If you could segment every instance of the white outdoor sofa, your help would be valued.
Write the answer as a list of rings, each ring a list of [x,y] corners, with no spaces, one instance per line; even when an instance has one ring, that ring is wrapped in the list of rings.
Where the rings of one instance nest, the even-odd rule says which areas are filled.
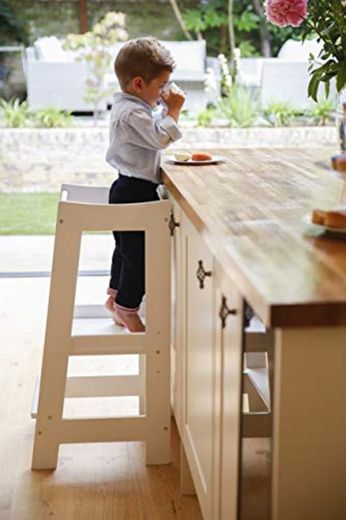
[[[84,101],[85,85],[88,74],[88,66],[86,62],[75,61],[76,53],[64,50],[62,41],[53,36],[41,38],[35,42],[34,46],[26,49],[26,73],[29,108],[38,109],[54,106],[58,108],[76,112],[92,111],[93,105]],[[218,62],[216,58],[206,58],[206,43],[203,39],[197,41],[166,41],[162,42],[171,52],[176,62],[176,68],[171,78],[187,93],[185,108],[190,111],[195,112],[206,106],[208,99],[205,89],[205,73],[208,66],[215,69],[218,75]],[[105,78],[106,87],[111,87],[115,90],[120,90],[111,67]],[[122,44],[118,43],[113,49],[114,58]],[[111,104],[111,97],[98,108],[105,109],[107,104]]]
[[[245,58],[241,59],[239,77],[241,83],[259,92],[261,105],[265,107],[272,102],[285,102],[289,104],[294,108],[303,109],[310,107],[315,103],[307,95],[309,79],[309,57],[311,52],[316,58],[322,46],[315,40],[308,40],[303,43],[299,41],[287,40],[279,52],[277,58]],[[320,93],[322,98],[323,92]]]

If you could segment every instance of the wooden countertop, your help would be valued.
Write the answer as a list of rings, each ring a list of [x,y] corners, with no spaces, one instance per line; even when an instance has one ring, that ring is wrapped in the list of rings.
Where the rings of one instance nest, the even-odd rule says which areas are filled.
[[[336,151],[324,148],[304,149],[282,149],[231,149],[214,151],[226,158],[226,163],[210,166],[178,166],[163,161],[164,181],[170,192],[202,235],[215,255],[245,298],[268,326],[275,327],[321,326],[346,324],[346,239],[336,239],[314,232],[305,219],[313,208],[329,208],[337,202],[342,182],[330,168],[330,157]]]

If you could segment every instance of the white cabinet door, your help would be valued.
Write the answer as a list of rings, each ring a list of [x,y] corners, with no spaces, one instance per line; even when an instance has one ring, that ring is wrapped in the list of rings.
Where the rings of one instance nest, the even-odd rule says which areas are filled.
[[[215,467],[215,485],[219,490],[219,495],[215,498],[214,509],[216,513],[214,518],[220,520],[237,520],[238,502],[240,451],[240,429],[242,374],[242,351],[243,301],[240,295],[229,280],[225,278],[221,268],[216,264],[215,269],[215,308],[218,318],[215,329],[215,342],[220,353],[220,365],[221,369],[220,384],[221,388],[220,413],[215,414],[220,417],[220,458]]]
[[[214,484],[214,464],[218,454],[215,450],[215,394],[218,390],[215,384],[215,370],[216,356],[214,344],[214,311],[213,272],[213,257],[198,233],[188,221],[184,222],[182,237],[185,242],[186,266],[186,340],[183,366],[184,372],[183,443],[203,515],[205,520],[215,520],[213,513],[213,495],[216,491]]]
[[[238,507],[239,441],[241,398],[242,323],[243,305],[241,297],[215,260],[201,236],[177,205],[173,204],[175,220],[181,224],[174,230],[173,276],[173,301],[172,364],[175,368],[172,373],[172,402],[187,461],[201,508],[204,520],[236,520]],[[224,321],[220,315],[221,309],[224,314]]]
[[[183,353],[185,300],[184,296],[185,292],[185,281],[184,281],[186,270],[184,267],[184,262],[185,254],[181,231],[183,226],[182,215],[182,211],[176,202],[172,201],[172,213],[170,227],[172,234],[173,245],[172,250],[172,317],[171,321],[172,325],[171,342],[171,404],[172,408],[180,435],[182,435],[181,427],[182,419],[182,363]]]

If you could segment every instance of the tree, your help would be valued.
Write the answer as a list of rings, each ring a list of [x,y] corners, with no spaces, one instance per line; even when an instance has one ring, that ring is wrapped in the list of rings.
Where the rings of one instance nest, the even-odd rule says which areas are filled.
[[[94,117],[96,122],[100,111],[99,106],[101,101],[109,97],[110,90],[104,87],[104,81],[105,75],[109,69],[113,57],[112,50],[112,46],[119,41],[124,41],[129,37],[125,28],[125,15],[120,12],[109,12],[101,21],[94,26],[92,30],[83,34],[71,34],[67,36],[64,46],[67,49],[77,51],[77,61],[85,60],[89,66],[89,75],[86,82],[86,90],[85,101],[90,102],[94,104]]]
[[[252,0],[253,7],[255,12],[259,18],[259,29],[260,43],[262,55],[266,57],[270,57],[272,53],[271,50],[271,44],[270,40],[269,33],[264,15],[263,4],[262,6],[261,0]]]
[[[236,45],[234,29],[233,5],[233,0],[228,0],[228,29],[229,33],[230,51],[230,55],[232,62],[234,59],[234,53]]]
[[[170,0],[170,3],[179,25],[182,31],[188,40],[192,40],[193,39],[191,34],[190,33],[187,29],[181,12],[179,7],[178,4],[177,0]]]
[[[201,0],[198,6],[184,10],[182,14],[187,30],[197,37],[206,39],[210,56],[222,53],[231,57],[235,46],[239,48],[243,57],[261,55],[268,57],[276,54],[285,41],[289,38],[297,39],[302,35],[302,29],[289,27],[280,29],[268,23],[264,15],[263,4],[262,0]]]
[[[2,44],[6,43],[11,43],[15,42],[17,43],[28,44],[29,34],[28,26],[26,21],[16,14],[13,8],[8,0],[0,0],[0,35]]]

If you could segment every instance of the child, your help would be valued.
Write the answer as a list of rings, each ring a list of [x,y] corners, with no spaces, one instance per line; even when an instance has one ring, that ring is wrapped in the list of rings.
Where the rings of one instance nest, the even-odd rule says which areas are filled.
[[[177,122],[185,99],[183,93],[174,91],[164,92],[175,64],[170,52],[152,36],[128,41],[123,45],[116,58],[114,67],[122,92],[115,94],[110,123],[110,142],[106,157],[107,162],[119,171],[119,176],[110,187],[109,203],[136,203],[159,200],[156,189],[160,182],[160,150],[182,137]],[[109,288],[107,292],[109,296],[105,304],[106,308],[113,314],[114,321],[119,325],[125,326],[131,332],[142,332],[146,330],[138,314],[139,307],[145,291],[145,275],[144,232],[124,232],[114,231],[116,246],[113,255]],[[166,106],[159,117],[155,118],[151,110],[158,105],[162,98]]]

